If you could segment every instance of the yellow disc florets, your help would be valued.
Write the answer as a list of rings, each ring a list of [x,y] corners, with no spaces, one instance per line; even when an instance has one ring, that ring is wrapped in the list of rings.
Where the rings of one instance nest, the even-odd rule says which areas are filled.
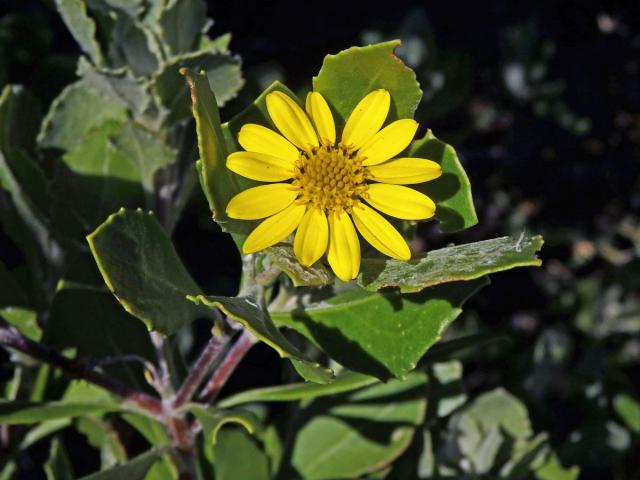
[[[348,210],[354,207],[369,187],[365,180],[368,168],[362,165],[364,157],[359,156],[355,150],[341,143],[336,145],[325,144],[319,147],[314,147],[308,152],[303,151],[295,165],[294,179],[293,184],[300,188],[299,202],[304,203],[309,203],[322,209],[326,212]]]

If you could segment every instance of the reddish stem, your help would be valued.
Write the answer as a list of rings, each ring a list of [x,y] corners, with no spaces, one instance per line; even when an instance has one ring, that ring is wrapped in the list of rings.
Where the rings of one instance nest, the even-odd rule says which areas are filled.
[[[248,330],[244,330],[234,345],[229,350],[227,354],[213,374],[209,381],[200,394],[199,398],[204,401],[209,402],[213,400],[217,396],[248,351],[254,344],[256,339]]]

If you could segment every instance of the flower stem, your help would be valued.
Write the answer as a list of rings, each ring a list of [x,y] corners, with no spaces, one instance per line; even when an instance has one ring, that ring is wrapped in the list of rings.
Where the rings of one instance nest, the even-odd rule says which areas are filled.
[[[229,350],[224,358],[198,397],[203,401],[210,402],[217,396],[248,351],[258,341],[248,330],[244,330],[236,342]]]
[[[192,367],[188,375],[180,388],[172,400],[173,409],[177,410],[192,398],[196,390],[202,382],[214,362],[229,340],[229,336],[212,336],[202,352]]]

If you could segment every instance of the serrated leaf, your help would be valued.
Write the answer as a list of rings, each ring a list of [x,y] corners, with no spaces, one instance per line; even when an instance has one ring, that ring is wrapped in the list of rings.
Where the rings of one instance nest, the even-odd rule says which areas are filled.
[[[86,401],[82,402],[76,401],[29,402],[27,401],[10,401],[0,400],[0,423],[12,425],[15,424],[31,424],[49,420],[81,416],[87,414],[101,414],[123,410],[123,408],[120,404],[112,401]]]
[[[80,47],[92,59],[93,63],[100,67],[104,62],[103,54],[96,39],[96,25],[93,19],[88,15],[87,10],[86,1],[80,0],[56,0],[55,4],[65,24]]]
[[[48,480],[74,480],[74,478],[72,466],[66,451],[60,440],[56,438],[51,443],[49,458],[47,460],[44,465],[44,470]]]
[[[535,256],[544,242],[540,236],[526,236],[522,234],[519,238],[503,237],[431,251],[419,257],[406,262],[390,259],[363,259],[357,283],[368,290],[376,291],[386,287],[398,287],[404,293],[417,292],[427,287],[444,283],[476,279],[489,274],[522,266],[540,266],[542,261]]]
[[[391,107],[387,119],[387,123],[400,118],[412,118],[415,111],[422,97],[422,93],[414,72],[395,56],[394,51],[400,44],[399,39],[362,47],[353,47],[334,55],[327,55],[318,74],[313,80],[313,88],[324,96],[335,115],[336,125],[339,130],[359,101],[371,91],[381,88],[388,90],[391,96]]]
[[[97,70],[81,58],[78,63],[78,74],[82,76],[85,82],[107,98],[125,107],[129,110],[136,121],[151,129],[157,129],[156,115],[147,116],[152,103],[152,98],[149,92],[147,79],[135,77],[130,69],[126,67],[115,69],[105,69]]]
[[[54,101],[42,123],[38,138],[38,142],[41,147],[53,147],[65,150],[69,150],[81,143],[88,132],[106,122],[112,121],[118,123],[123,123],[127,117],[126,109],[121,105],[111,100],[91,87],[86,81],[81,80],[66,87]]]
[[[270,261],[290,278],[295,286],[323,286],[329,284],[333,281],[334,276],[330,269],[320,262],[308,267],[303,267],[295,256],[293,249],[290,245],[278,244],[269,248],[265,251],[269,256]]]
[[[467,175],[459,160],[454,148],[436,138],[429,129],[423,138],[415,141],[410,145],[407,156],[427,159],[437,162],[442,167],[442,175],[437,179],[414,186],[415,188],[429,196],[437,205],[435,217],[440,223],[440,227],[443,232],[450,233],[469,228],[475,225],[478,221],[474,206],[470,183]]]
[[[184,54],[173,58],[163,65],[162,69],[152,79],[152,88],[166,109],[171,112],[166,122],[170,126],[190,116],[189,103],[189,91],[184,84],[184,79],[180,74],[180,68],[186,68],[195,72],[205,72],[211,89],[215,94],[216,103],[220,108],[230,99],[234,98],[244,83],[239,59],[226,53],[206,51],[201,50]]]
[[[300,362],[308,369],[306,379],[318,383],[330,383],[333,378],[333,372],[319,364],[310,360],[292,344],[288,340],[276,327],[268,313],[257,305],[254,301],[248,298],[211,296],[199,295],[195,296],[191,295],[188,299],[197,304],[206,305],[213,308],[218,308],[231,318],[245,326],[254,336],[274,349],[283,358],[288,358],[292,361]]]
[[[119,14],[110,35],[109,54],[113,68],[125,67],[129,67],[135,76],[149,76],[159,68],[162,58],[160,55],[160,48],[157,44],[157,40],[151,32],[140,23]]]
[[[161,458],[163,451],[159,450],[152,450],[136,457],[127,463],[112,468],[86,476],[81,477],[79,480],[120,480],[124,479],[131,480],[143,480],[153,464]]]
[[[373,384],[379,381],[375,378],[355,372],[345,370],[337,375],[336,379],[330,384],[296,383],[278,386],[261,388],[243,391],[221,400],[218,404],[221,408],[227,408],[245,403],[262,402],[286,402],[309,399],[324,396],[340,394],[365,387]]]
[[[196,306],[187,300],[186,295],[201,291],[180,260],[170,240],[160,225],[151,213],[121,209],[118,213],[110,215],[106,221],[87,237],[91,250],[105,282],[123,307],[130,313],[145,323],[150,330],[155,330],[169,336],[199,317],[207,316],[207,310]]]
[[[315,343],[332,358],[347,368],[385,380],[391,377],[403,377],[415,367],[428,348],[438,341],[446,328],[461,312],[461,307],[465,300],[488,282],[484,278],[469,282],[462,282],[434,287],[417,294],[401,294],[395,291],[373,293],[360,289],[356,289],[319,304],[313,304],[304,309],[287,312],[272,312],[272,316],[277,325],[292,328]]]
[[[416,426],[423,421],[426,403],[424,392],[426,381],[425,374],[415,372],[405,381],[392,380],[387,384],[378,384],[346,395],[315,400],[301,412],[294,424],[298,429],[292,449],[290,462],[297,473],[285,478],[303,478],[311,480],[343,478],[360,478],[365,474],[375,471],[389,464],[409,446]]]
[[[79,285],[63,285],[58,288],[50,308],[48,320],[45,326],[43,342],[59,349],[73,347],[79,354],[87,355],[96,360],[106,357],[114,357],[126,355],[137,355],[148,360],[154,359],[154,351],[147,332],[143,325],[124,311],[108,291]],[[104,367],[106,371],[129,384],[134,384],[140,387],[146,386],[143,374],[143,367],[140,363],[121,362]]]

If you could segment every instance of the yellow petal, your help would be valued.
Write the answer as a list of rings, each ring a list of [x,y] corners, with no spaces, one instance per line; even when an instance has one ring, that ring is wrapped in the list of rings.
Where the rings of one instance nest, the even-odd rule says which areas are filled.
[[[294,253],[303,266],[310,266],[320,259],[327,249],[329,228],[327,219],[325,213],[319,208],[315,207],[307,210],[297,230],[294,241]]]
[[[321,141],[327,142],[333,145],[335,142],[336,137],[334,120],[330,109],[326,101],[320,93],[316,92],[308,92],[306,99],[306,111],[315,126],[316,130]]]
[[[344,211],[340,213],[332,212],[329,216],[329,243],[327,255],[327,259],[336,276],[345,282],[353,279],[358,275],[360,264],[360,248],[358,236],[349,215]]]
[[[362,203],[352,209],[352,216],[357,229],[365,239],[375,248],[384,254],[393,258],[406,261],[411,258],[411,252],[406,242],[400,234],[387,220],[374,210]]]
[[[391,216],[408,220],[417,220],[431,218],[435,213],[436,206],[434,202],[427,196],[411,188],[402,186],[378,183],[369,185],[367,192],[366,201],[375,208]]]
[[[319,145],[317,136],[311,123],[307,115],[294,100],[284,93],[276,91],[268,94],[266,97],[267,110],[272,120],[280,132],[292,143],[299,148],[304,150],[308,150],[313,146]]]
[[[282,211],[268,218],[259,224],[249,235],[246,239],[243,245],[243,252],[246,254],[257,252],[275,244],[282,240],[292,233],[300,223],[306,210],[306,206],[293,203]]]
[[[268,182],[279,182],[291,178],[293,174],[294,162],[289,160],[282,159],[271,155],[261,153],[240,151],[233,153],[227,157],[226,166],[232,171],[244,177],[259,181]]]
[[[300,154],[299,150],[292,144],[282,136],[270,129],[258,124],[244,124],[238,135],[238,142],[246,151],[262,153],[274,156],[294,162],[299,158]]]
[[[359,151],[360,155],[366,157],[363,163],[365,165],[376,165],[392,158],[401,152],[408,146],[415,135],[419,124],[414,119],[402,119],[394,122],[385,127],[369,140]]]
[[[416,184],[426,182],[437,178],[441,176],[442,172],[440,165],[434,161],[418,158],[400,158],[378,165],[371,166],[367,169],[369,173],[367,177],[369,179],[384,183],[397,184]]]
[[[388,114],[390,106],[390,96],[389,92],[383,89],[378,89],[373,91],[364,97],[355,107],[347,121],[342,134],[342,142],[347,145],[351,145],[357,149],[363,145],[375,135],[381,128]]]
[[[275,214],[281,211],[292,203],[298,195],[299,190],[289,184],[281,183],[277,183],[246,189],[232,198],[226,208],[227,215],[232,218],[250,220],[261,219]]]

